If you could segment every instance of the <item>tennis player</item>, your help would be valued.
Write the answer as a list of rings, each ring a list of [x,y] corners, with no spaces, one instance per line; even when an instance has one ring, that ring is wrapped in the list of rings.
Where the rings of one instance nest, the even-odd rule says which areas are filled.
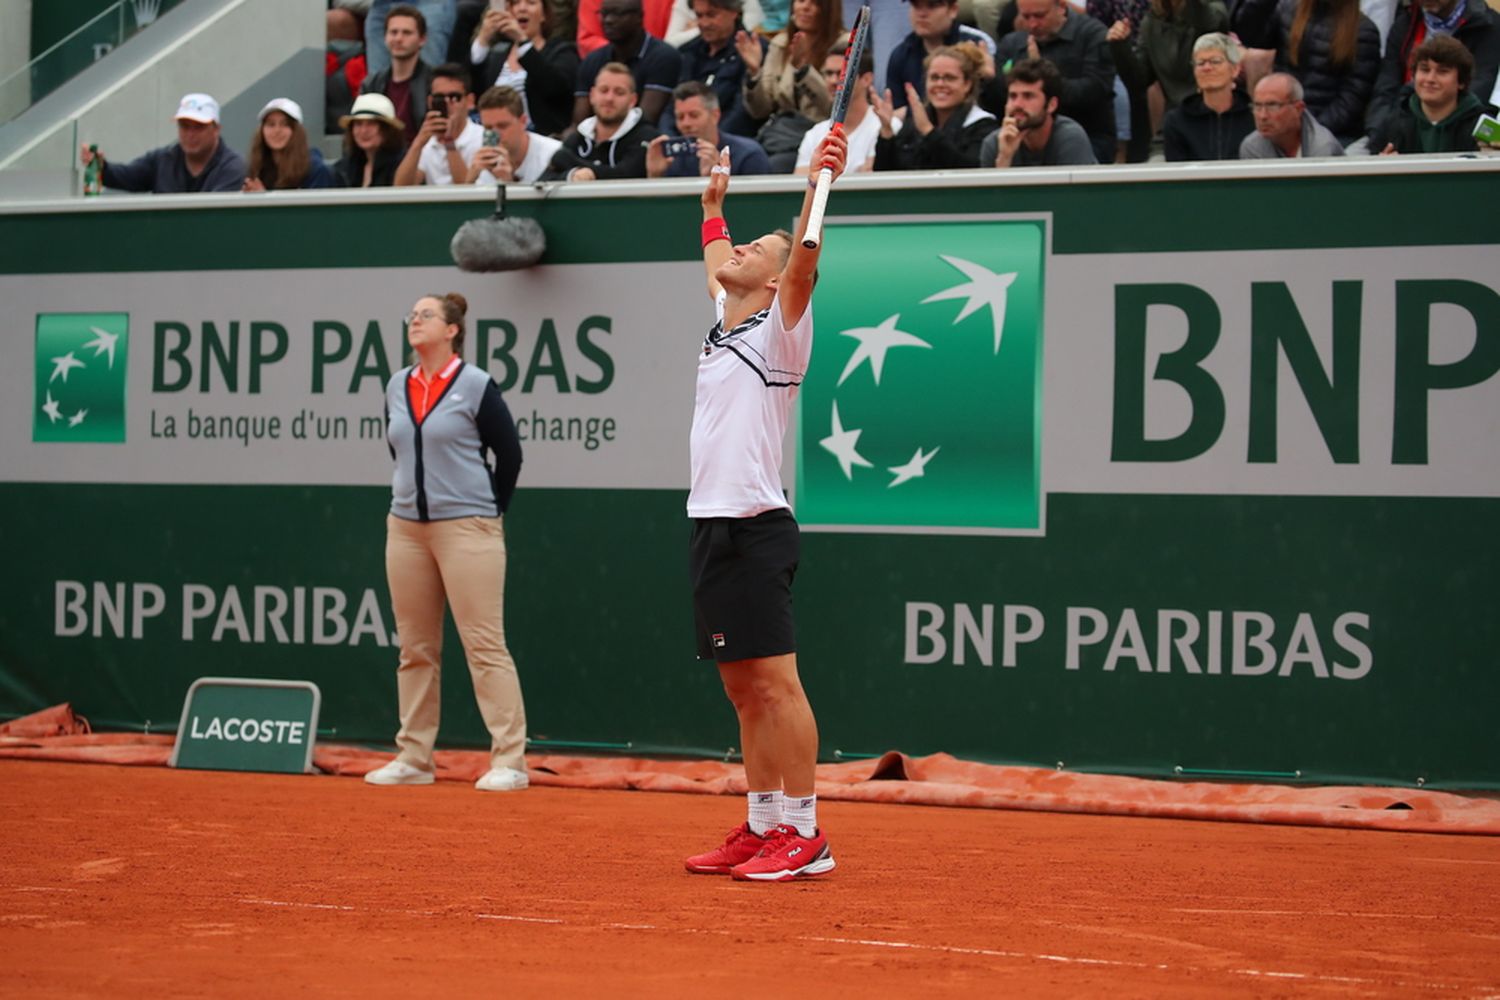
[[[712,170],[703,197],[703,257],[717,320],[702,345],[690,442],[692,485],[687,507],[692,523],[690,556],[699,659],[715,659],[726,692],[737,713],[748,788],[748,818],[716,849],[685,860],[690,873],[730,874],[741,880],[784,881],[826,873],[836,866],[826,838],[817,823],[814,775],[818,746],[816,723],[799,678],[790,590],[799,560],[799,532],[780,481],[782,444],[790,412],[810,357],[813,333],[811,300],[820,250],[802,245],[814,194],[810,186],[802,207],[796,238],[782,229],[735,246],[722,213],[729,180],[728,150]],[[847,142],[836,129],[819,146],[812,161],[839,176],[847,159]]]

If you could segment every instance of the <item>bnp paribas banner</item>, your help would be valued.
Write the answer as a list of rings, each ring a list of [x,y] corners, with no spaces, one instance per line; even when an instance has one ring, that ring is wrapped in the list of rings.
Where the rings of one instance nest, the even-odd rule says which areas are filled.
[[[797,585],[800,648],[827,752],[948,751],[991,759],[1137,771],[1206,770],[1497,785],[1491,706],[1500,698],[1500,542],[1500,266],[1494,246],[1229,249],[1153,253],[1056,251],[1058,215],[843,216],[830,221],[815,300],[815,347],[785,451],[783,478],[806,534]],[[324,691],[323,717],[342,737],[385,740],[394,729],[394,628],[380,560],[390,467],[381,412],[383,384],[406,363],[403,318],[422,294],[458,290],[470,300],[464,355],[499,382],[525,444],[521,491],[508,518],[508,632],[522,670],[534,735],[627,747],[719,748],[733,727],[713,673],[692,662],[683,510],[697,355],[713,314],[696,260],[597,263],[574,259],[518,273],[475,277],[437,266],[0,275],[0,507],[13,566],[0,580],[0,711],[71,698],[104,720],[176,719],[187,684],[203,674],[310,679]],[[465,684],[445,685],[445,739],[484,740]]]
[[[697,264],[597,265],[579,282],[580,269],[555,268],[481,279],[442,268],[278,271],[0,277],[0,299],[21,311],[6,320],[10,389],[0,400],[5,480],[348,485],[388,483],[390,463],[384,440],[383,385],[409,359],[403,318],[420,295],[458,290],[470,301],[464,354],[497,379],[524,439],[527,487],[657,487],[686,484],[686,427],[691,415],[695,348],[713,318]],[[662,286],[694,290],[667,307],[657,291]]]
[[[1500,280],[1490,258],[1466,248],[1241,251],[1191,254],[1051,255],[1047,218],[885,220],[835,223],[815,303],[815,347],[783,473],[802,523],[818,531],[1046,534],[1047,496],[1058,493],[1500,497],[1500,463],[1484,459],[1500,429]],[[0,395],[0,480],[378,485],[388,481],[381,387],[408,359],[402,318],[421,294],[457,289],[471,302],[464,354],[500,383],[525,441],[525,486],[539,488],[685,488],[696,347],[712,319],[697,263],[566,265],[485,278],[441,268],[0,276],[6,318],[7,391]]]

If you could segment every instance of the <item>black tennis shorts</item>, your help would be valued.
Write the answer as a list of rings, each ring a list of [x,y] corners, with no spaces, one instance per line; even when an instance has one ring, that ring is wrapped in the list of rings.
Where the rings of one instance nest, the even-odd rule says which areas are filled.
[[[800,556],[800,531],[791,511],[779,508],[748,518],[693,519],[690,546],[690,561],[698,658],[722,663],[792,653],[796,650],[791,588]]]

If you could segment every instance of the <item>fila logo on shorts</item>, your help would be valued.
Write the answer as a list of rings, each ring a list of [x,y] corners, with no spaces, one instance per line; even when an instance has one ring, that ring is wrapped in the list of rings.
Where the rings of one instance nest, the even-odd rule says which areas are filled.
[[[724,633],[714,633],[711,638],[715,648],[722,648],[726,646],[726,639]]]

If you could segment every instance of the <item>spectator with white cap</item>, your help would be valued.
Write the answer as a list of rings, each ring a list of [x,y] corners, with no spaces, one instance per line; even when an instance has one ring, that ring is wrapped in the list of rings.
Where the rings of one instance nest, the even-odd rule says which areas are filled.
[[[259,125],[250,144],[248,170],[243,189],[247,192],[260,192],[277,189],[324,188],[333,186],[333,176],[319,149],[309,144],[300,104],[288,98],[274,98],[260,110]]]
[[[85,167],[97,156],[103,160],[102,180],[106,187],[134,192],[183,193],[238,191],[245,182],[246,168],[244,160],[220,140],[219,105],[210,95],[190,92],[182,98],[174,118],[177,124],[178,142],[148,151],[137,159],[124,164],[109,163],[101,151],[86,145],[81,148],[81,162]]]
[[[341,187],[372,187],[393,186],[396,172],[402,160],[404,123],[397,117],[395,107],[384,94],[368,93],[355,98],[350,114],[338,120],[345,133],[342,157],[334,167],[335,185]]]

